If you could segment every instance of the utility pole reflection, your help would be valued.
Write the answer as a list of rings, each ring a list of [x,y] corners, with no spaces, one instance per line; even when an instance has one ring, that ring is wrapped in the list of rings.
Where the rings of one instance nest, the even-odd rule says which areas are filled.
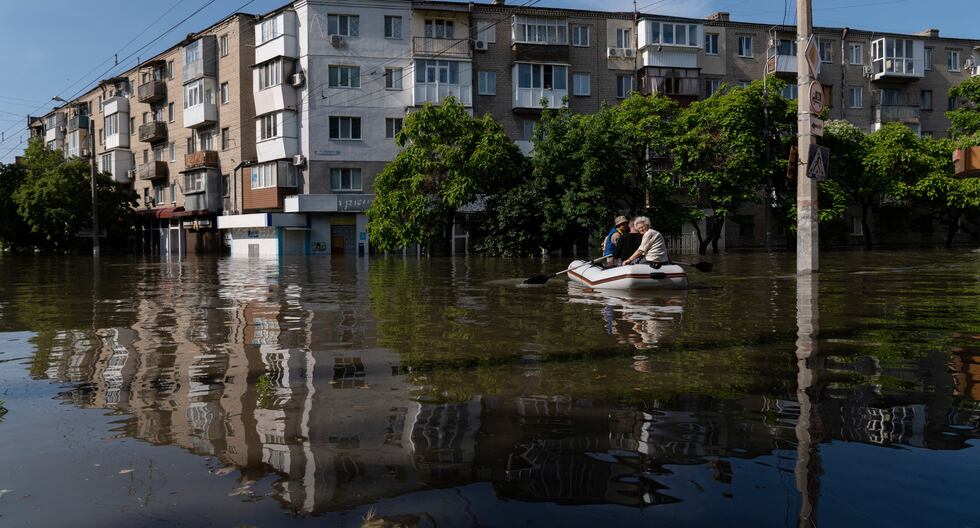
[[[799,527],[812,527],[817,525],[817,503],[820,492],[821,459],[817,447],[818,438],[814,438],[819,423],[819,390],[817,384],[817,337],[819,329],[819,304],[818,299],[819,279],[816,274],[797,274],[797,319],[798,333],[796,348],[798,374],[797,381],[797,398],[799,405],[799,417],[795,430],[797,441],[797,460],[795,470],[796,485],[801,494],[801,504],[799,518]]]

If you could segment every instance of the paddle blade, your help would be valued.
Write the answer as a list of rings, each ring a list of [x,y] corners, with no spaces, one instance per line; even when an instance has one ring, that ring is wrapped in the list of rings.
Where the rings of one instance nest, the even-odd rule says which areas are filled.
[[[553,276],[545,275],[540,275],[538,276],[534,276],[529,278],[524,281],[524,284],[530,284],[535,285],[540,284],[544,284]]]
[[[713,263],[702,261],[695,264],[694,263],[694,267],[700,271],[705,272],[711,272],[713,268]]]

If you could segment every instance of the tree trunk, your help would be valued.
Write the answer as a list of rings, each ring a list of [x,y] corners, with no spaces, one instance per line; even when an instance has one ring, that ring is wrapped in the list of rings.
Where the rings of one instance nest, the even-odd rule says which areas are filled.
[[[713,229],[710,235],[712,249],[712,253],[716,255],[719,253],[718,248],[718,242],[726,221],[727,216],[720,217],[716,215],[711,218],[714,218]]]
[[[697,222],[693,222],[693,227],[695,231],[698,241],[698,247],[699,255],[705,255],[708,243],[703,237],[701,232],[700,227]]]
[[[950,220],[947,226],[947,233],[944,246],[947,249],[951,249],[953,244],[954,239],[959,230],[959,221],[962,213],[955,213],[950,215]]]
[[[872,249],[872,235],[868,220],[871,205],[869,201],[865,201],[861,203],[862,209],[862,215],[861,219],[862,225],[862,229],[864,236],[864,245],[865,249]]]

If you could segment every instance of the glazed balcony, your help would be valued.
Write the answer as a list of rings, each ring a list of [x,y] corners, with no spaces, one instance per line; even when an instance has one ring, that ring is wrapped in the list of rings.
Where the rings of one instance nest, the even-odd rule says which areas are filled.
[[[220,159],[217,151],[211,150],[202,150],[192,153],[188,153],[185,157],[185,171],[202,168],[220,168]]]
[[[167,162],[163,161],[154,161],[141,165],[139,171],[139,180],[154,180],[168,177],[169,173],[169,167]]]
[[[924,77],[924,61],[925,53],[924,42],[920,40],[885,37],[872,42],[872,80],[904,80],[913,81]]]
[[[168,133],[166,123],[161,121],[155,121],[140,125],[139,130],[139,140],[142,142],[146,142],[151,143],[166,140]]]
[[[166,86],[166,82],[161,80],[154,80],[143,84],[138,87],[138,101],[142,103],[153,103],[163,101],[166,97],[167,91]]]
[[[415,57],[469,58],[472,56],[469,39],[455,39],[424,37],[413,37],[413,53]]]

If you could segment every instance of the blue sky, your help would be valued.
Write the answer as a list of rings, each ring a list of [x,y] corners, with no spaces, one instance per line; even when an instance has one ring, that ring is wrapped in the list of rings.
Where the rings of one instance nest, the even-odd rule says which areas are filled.
[[[68,98],[99,79],[133,66],[136,57],[105,74],[113,65],[115,55],[122,59],[203,6],[201,11],[136,56],[146,58],[178,41],[186,34],[206,27],[240,8],[248,0],[0,0],[0,99],[0,129],[5,136],[0,144],[0,161],[8,162],[24,148],[19,142],[26,141],[26,117],[27,113],[42,114],[52,107],[51,97],[57,95]],[[932,27],[939,28],[944,36],[980,39],[980,28],[977,24],[977,0],[813,0],[815,25],[910,33]],[[788,8],[787,23],[794,23],[795,0],[638,0],[642,12],[699,17],[721,10],[730,12],[734,20],[773,23],[782,23],[785,1]],[[633,10],[633,0],[540,0],[536,6],[613,10]],[[285,0],[252,0],[242,11],[262,13],[285,4]],[[523,4],[529,0],[510,0],[510,4]]]

